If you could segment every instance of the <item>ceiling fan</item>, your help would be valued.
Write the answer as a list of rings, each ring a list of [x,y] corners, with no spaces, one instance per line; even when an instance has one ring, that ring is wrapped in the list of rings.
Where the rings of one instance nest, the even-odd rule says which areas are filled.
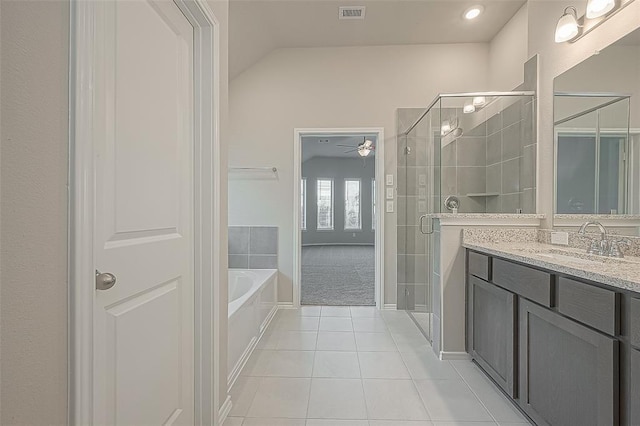
[[[356,152],[356,150],[361,157],[367,157],[371,152],[375,150],[375,146],[374,146],[372,141],[363,136],[363,142],[358,144],[356,147],[349,145],[336,144],[336,146],[347,147],[352,149],[345,151],[345,153]]]

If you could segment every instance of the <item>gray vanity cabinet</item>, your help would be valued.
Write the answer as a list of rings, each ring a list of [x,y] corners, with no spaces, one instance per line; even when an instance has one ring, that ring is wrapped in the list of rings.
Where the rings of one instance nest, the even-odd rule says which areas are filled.
[[[623,407],[623,414],[627,417],[623,423],[625,425],[631,426],[640,425],[640,349],[631,348],[628,352],[625,362],[625,366],[627,374],[623,373],[622,378],[627,381],[624,387],[626,391],[625,399],[625,403]]]
[[[468,315],[470,319],[468,323],[468,349],[471,355],[494,380],[506,392],[512,397],[516,397],[515,360],[514,351],[515,347],[516,305],[516,295],[499,287],[488,283],[474,276],[469,276],[468,297]]]
[[[519,304],[520,396],[519,402],[524,411],[539,425],[585,426],[590,425],[618,425],[619,402],[618,382],[619,356],[617,340],[578,323],[529,301],[521,299]]]

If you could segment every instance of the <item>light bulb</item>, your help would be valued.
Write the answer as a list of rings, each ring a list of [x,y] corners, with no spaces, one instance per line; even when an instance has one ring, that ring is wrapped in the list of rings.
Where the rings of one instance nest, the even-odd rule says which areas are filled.
[[[473,98],[472,103],[474,107],[481,107],[485,105],[486,103],[486,98],[483,96],[478,96]]]
[[[615,6],[615,0],[589,0],[587,4],[586,15],[587,19],[592,19],[600,17],[605,15],[612,10]]]
[[[472,113],[476,111],[474,110],[476,109],[472,102],[473,101],[466,101],[463,108],[463,112],[466,114]]]
[[[559,43],[571,40],[577,36],[579,32],[579,28],[577,20],[577,13],[574,7],[569,7],[565,9],[564,13],[558,21],[555,34],[555,42]]]
[[[366,148],[364,149],[360,149],[359,148],[358,153],[361,157],[365,157],[369,155],[371,150]]]
[[[479,5],[475,5],[466,10],[464,14],[464,18],[468,20],[472,20],[476,18],[483,12],[484,8],[483,6]]]
[[[451,125],[449,121],[447,120],[446,120],[442,122],[441,131],[441,135],[444,136],[450,132],[451,130]]]

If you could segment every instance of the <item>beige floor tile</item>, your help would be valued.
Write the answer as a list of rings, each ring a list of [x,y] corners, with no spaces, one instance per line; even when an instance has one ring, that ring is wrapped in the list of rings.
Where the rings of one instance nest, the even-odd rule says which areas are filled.
[[[301,378],[263,378],[260,383],[253,401],[247,414],[247,417],[267,418],[306,418],[311,379]]]
[[[333,351],[317,351],[315,357],[313,371],[313,377],[338,378],[360,378],[360,369],[358,360],[358,356],[356,352]]]
[[[463,380],[417,380],[416,385],[424,403],[433,421],[493,421],[493,419],[467,385]]]
[[[368,413],[370,419],[388,420],[430,420],[429,416],[415,388],[413,381],[409,380],[391,380],[363,379],[363,383]]]
[[[344,331],[353,332],[353,328],[352,321],[350,317],[320,317],[319,331]]]
[[[409,379],[411,378],[403,360],[399,352],[358,352],[358,356],[359,360],[362,377],[369,379]]]
[[[318,333],[317,348],[318,351],[322,351],[326,350],[331,351],[355,351],[356,349],[354,334],[350,332],[337,332],[321,331]]]
[[[312,380],[308,411],[308,418],[361,419],[367,419],[367,413],[361,380],[357,379],[337,379],[315,378]]]
[[[355,335],[357,350],[369,352],[374,351],[398,351],[397,347],[390,334],[386,333],[366,333],[356,332]]]

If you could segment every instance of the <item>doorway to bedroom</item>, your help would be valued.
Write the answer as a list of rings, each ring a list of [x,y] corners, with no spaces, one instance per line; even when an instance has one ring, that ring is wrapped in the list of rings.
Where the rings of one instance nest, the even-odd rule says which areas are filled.
[[[299,182],[300,230],[299,249],[300,305],[357,306],[377,306],[377,273],[376,229],[379,203],[376,198],[376,158],[378,154],[379,136],[378,132],[338,133],[300,135]]]

